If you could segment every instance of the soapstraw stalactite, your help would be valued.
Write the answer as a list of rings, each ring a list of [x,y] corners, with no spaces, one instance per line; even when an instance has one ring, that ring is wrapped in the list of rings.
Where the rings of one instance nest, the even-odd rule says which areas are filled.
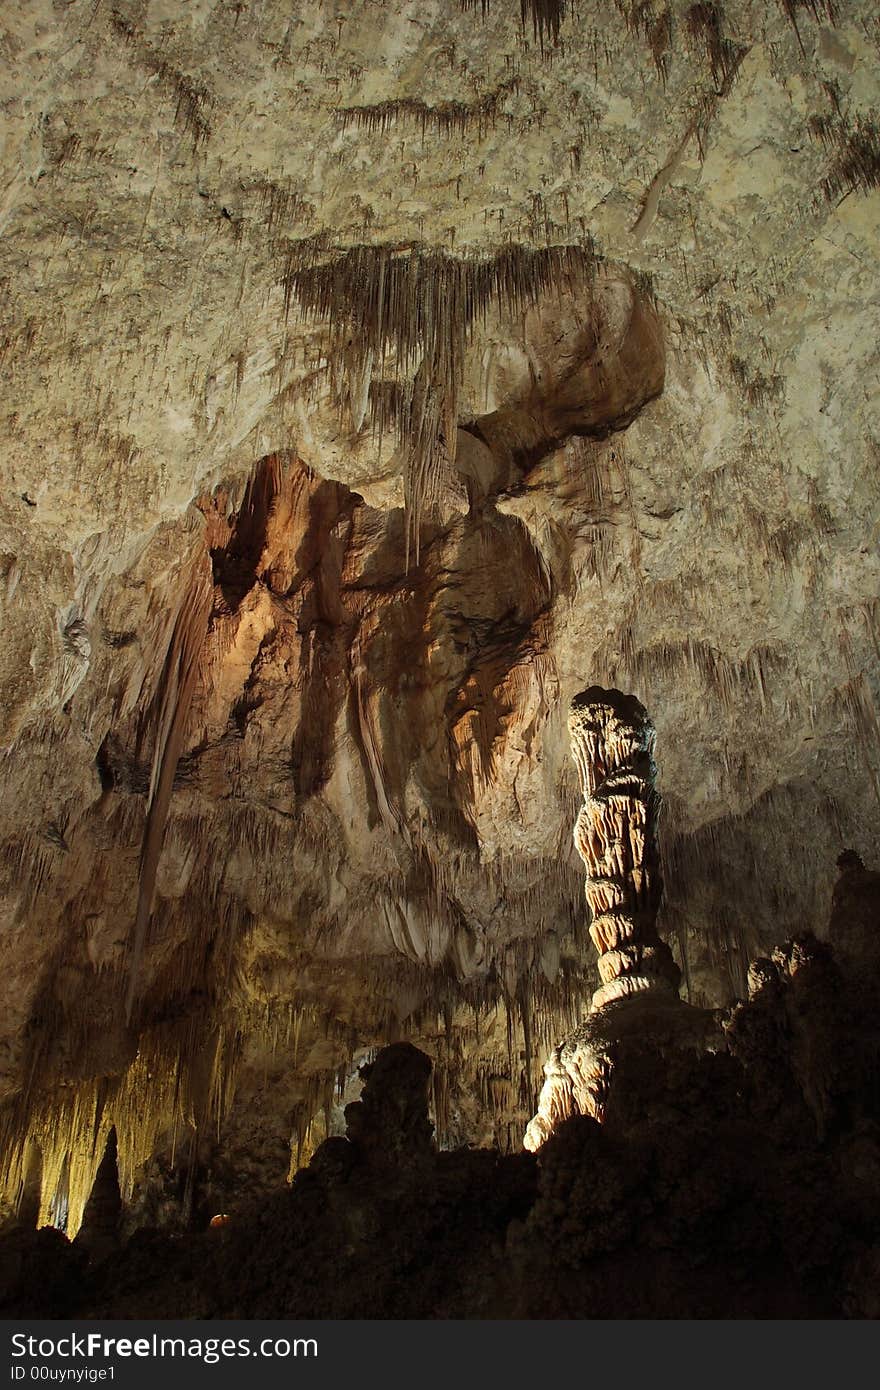
[[[407,555],[419,561],[419,533],[423,514],[436,500],[455,460],[458,407],[465,353],[472,328],[494,302],[512,314],[532,306],[540,293],[555,287],[561,295],[594,274],[595,258],[591,247],[561,246],[538,250],[512,245],[488,259],[464,259],[416,247],[405,249],[358,246],[323,260],[313,241],[291,248],[285,280],[285,300],[289,307],[296,303],[306,320],[327,322],[332,346],[331,358],[348,364],[343,391],[336,394],[352,429],[361,414],[351,404],[362,399],[381,412],[372,424],[380,437],[391,424],[396,428],[402,461],[407,507]],[[372,376],[383,382],[389,369],[403,377],[398,394],[362,388]],[[388,405],[393,408],[393,421],[384,417]]]

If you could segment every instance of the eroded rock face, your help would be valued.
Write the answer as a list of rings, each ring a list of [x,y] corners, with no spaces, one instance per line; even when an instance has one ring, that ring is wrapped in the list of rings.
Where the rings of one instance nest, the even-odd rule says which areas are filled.
[[[516,1],[480,7],[351,4],[339,20],[270,0],[258,7],[38,1],[5,17],[3,103],[0,566],[0,990],[0,1078],[10,1203],[31,1192],[35,1145],[50,1187],[74,1154],[74,1207],[84,1204],[113,1123],[126,1202],[150,1155],[186,1152],[225,1211],[224,1182],[239,1192],[339,1123],[336,1088],[370,1049],[405,1035],[439,1058],[431,1098],[441,1134],[516,1144],[535,1102],[535,1062],[575,1025],[597,982],[569,831],[578,793],[566,752],[565,708],[586,679],[637,692],[664,745],[663,929],[695,1004],[719,1005],[747,992],[746,963],[805,925],[822,932],[839,849],[877,855],[877,417],[869,387],[877,338],[875,38],[873,9],[674,3],[660,10],[594,4],[524,27]]]

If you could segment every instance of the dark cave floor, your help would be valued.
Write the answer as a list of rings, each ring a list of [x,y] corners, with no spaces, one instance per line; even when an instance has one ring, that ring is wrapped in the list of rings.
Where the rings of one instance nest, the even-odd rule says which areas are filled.
[[[142,1229],[121,1247],[97,1190],[74,1243],[53,1229],[15,1228],[0,1238],[0,1316],[103,1318],[874,1318],[880,1311],[880,877],[858,867],[843,871],[833,905],[829,943],[799,937],[753,967],[751,996],[726,1018],[722,1051],[659,1050],[646,1043],[632,1045],[617,1059],[605,1124],[580,1115],[567,1120],[537,1155],[480,1150],[435,1151],[426,1109],[431,1062],[407,1043],[385,1049],[370,1069],[362,1099],[347,1109],[348,1137],[328,1139],[291,1185],[220,1228],[181,1234]]]

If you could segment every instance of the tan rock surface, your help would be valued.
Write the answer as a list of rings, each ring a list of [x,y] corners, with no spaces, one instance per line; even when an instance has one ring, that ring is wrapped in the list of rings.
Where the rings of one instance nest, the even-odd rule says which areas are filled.
[[[841,847],[878,861],[878,230],[877,19],[870,3],[581,4],[540,47],[513,0],[494,0],[488,14],[447,4],[288,5],[34,0],[3,13],[0,396],[1,1075],[9,1136],[39,1131],[48,1172],[75,1150],[81,1201],[104,1148],[84,1157],[82,1136],[130,1114],[136,1067],[150,1067],[151,1118],[118,1143],[123,1186],[161,1136],[225,1110],[228,1150],[301,1132],[355,1058],[382,1041],[411,1037],[437,1056],[434,1105],[450,1137],[521,1134],[543,1057],[577,1020],[595,982],[570,834],[578,789],[566,753],[565,708],[591,682],[633,691],[650,710],[663,746],[664,936],[677,946],[693,1002],[713,1006],[745,992],[748,955],[803,928],[823,930]],[[392,263],[422,267],[414,298],[433,312],[350,324],[307,311],[304,275],[333,274],[357,246],[377,285]],[[428,457],[419,563],[406,568],[403,500]],[[128,1024],[124,1010],[140,895],[153,909]],[[141,865],[149,799],[163,846],[153,885]],[[454,285],[478,288],[469,327]],[[188,709],[170,698],[194,673]],[[411,448],[420,421],[430,448]]]

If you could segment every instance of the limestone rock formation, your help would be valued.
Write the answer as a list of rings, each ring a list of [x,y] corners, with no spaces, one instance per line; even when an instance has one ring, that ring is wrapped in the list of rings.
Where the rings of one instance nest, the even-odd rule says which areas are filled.
[[[111,1131],[103,1158],[97,1171],[94,1183],[83,1213],[82,1224],[75,1238],[79,1247],[85,1250],[91,1263],[97,1263],[107,1258],[119,1248],[120,1240],[121,1197],[118,1178],[117,1148],[115,1131]]]
[[[348,1134],[328,1138],[289,1184],[256,1194],[234,1217],[182,1233],[156,1228],[138,1231],[117,1252],[87,1262],[81,1238],[69,1243],[58,1231],[19,1229],[0,1235],[0,1311],[5,1316],[118,1317],[477,1318],[875,1318],[880,1142],[875,1043],[858,1011],[840,1008],[841,975],[832,949],[813,938],[792,939],[752,970],[753,992],[731,1012],[725,1039],[715,1052],[675,1046],[664,1052],[650,1035],[635,1033],[619,1054],[604,1123],[574,1114],[549,1138],[538,1157],[467,1147],[441,1152],[431,1143],[428,1113],[430,1058],[406,1043],[380,1051],[367,1074],[362,1101],[347,1106]],[[605,1006],[595,1016],[665,997],[648,991]]]
[[[612,1001],[659,988],[677,995],[681,974],[666,943],[658,937],[656,922],[662,894],[658,833],[659,799],[653,755],[655,732],[645,710],[635,697],[593,686],[574,698],[569,713],[569,730],[584,801],[574,829],[575,845],[587,871],[586,896],[591,915],[590,934],[599,953],[599,974],[603,984],[593,997],[594,1010]]]
[[[536,1102],[537,1062],[577,1025],[599,983],[570,832],[579,792],[567,749],[566,708],[585,681],[635,692],[651,713],[663,750],[663,901],[658,922],[695,1008],[727,1007],[748,994],[747,967],[796,933],[824,934],[840,849],[880,862],[878,334],[878,34],[874,4],[746,0],[415,5],[412,0],[353,0],[339,8],[282,1],[32,0],[3,7],[0,39],[0,1219],[66,1220],[73,1236],[115,1129],[123,1227],[236,1212],[340,1134],[361,1065],[388,1042],[411,1041],[434,1060],[429,1101],[439,1143],[518,1144]]]
[[[877,976],[880,963],[880,874],[866,868],[856,851],[847,850],[838,857],[839,876],[833,892],[829,934],[836,956],[851,985],[867,984]]]
[[[398,1043],[382,1050],[375,1061],[360,1069],[365,1085],[360,1099],[348,1105],[345,1111],[348,1138],[367,1160],[411,1164],[432,1151],[433,1128],[428,1119],[428,1089],[432,1068],[430,1058],[408,1043]]]
[[[590,934],[599,953],[600,988],[593,994],[590,1017],[554,1051],[544,1069],[544,1081],[536,1113],[525,1132],[525,1148],[536,1151],[569,1116],[580,1114],[603,1120],[613,1073],[622,1051],[633,1045],[653,1047],[663,1053],[670,1047],[701,1044],[712,1027],[705,1013],[680,1003],[678,990],[681,974],[666,943],[659,937],[656,924],[662,894],[658,832],[659,801],[654,760],[655,731],[642,704],[633,696],[592,686],[575,697],[568,712],[572,755],[578,770],[584,802],[574,826],[574,840],[587,872],[586,896],[591,915]]]

